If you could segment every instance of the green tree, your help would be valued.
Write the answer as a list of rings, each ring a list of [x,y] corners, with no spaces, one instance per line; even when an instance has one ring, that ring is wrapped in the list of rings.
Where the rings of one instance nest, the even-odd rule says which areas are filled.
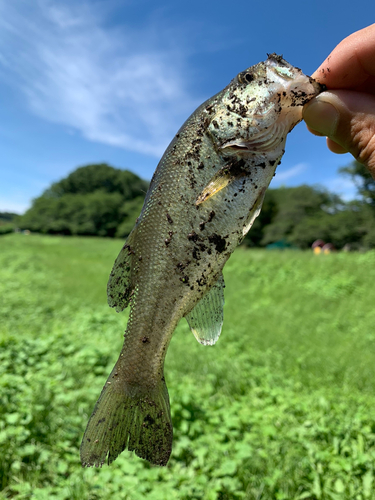
[[[343,247],[348,243],[355,247],[364,245],[364,239],[368,232],[368,226],[362,208],[357,203],[353,202],[353,204],[346,205],[343,209],[332,213],[322,210],[312,216],[308,216],[301,220],[294,228],[288,238],[293,244],[301,248],[308,248],[318,238],[333,244],[338,249]]]
[[[44,192],[42,196],[52,198],[58,198],[66,194],[88,194],[99,190],[108,193],[119,193],[123,196],[124,200],[130,200],[139,196],[145,196],[148,187],[148,183],[135,174],[127,170],[117,169],[106,164],[92,164],[83,167],[79,167],[65,178],[58,182],[53,184]]]
[[[278,189],[272,190],[272,195],[276,209],[271,221],[263,230],[263,237],[261,243],[264,245],[278,241],[283,240],[300,247],[308,247],[315,239],[320,238],[320,231],[318,220],[323,221],[324,215],[331,215],[339,211],[343,206],[341,199],[337,196],[325,190],[306,185],[288,188],[284,187]],[[308,220],[315,220],[315,229],[307,233],[306,226]]]
[[[357,161],[352,161],[348,166],[342,167],[339,170],[340,173],[350,176],[357,188],[357,191],[363,201],[375,208],[375,181],[372,177],[368,169],[363,165]]]
[[[116,232],[116,236],[121,238],[126,237],[130,233],[133,228],[137,218],[141,211],[143,205],[144,199],[142,196],[140,196],[131,200],[124,202],[120,210],[120,216],[122,221],[119,225]]]
[[[33,231],[52,234],[114,236],[122,236],[128,234],[141,210],[148,183],[129,171],[117,169],[105,164],[100,164],[80,167],[59,182],[53,184],[38,198],[34,200],[32,206],[21,218],[19,223],[21,228],[27,228]],[[117,231],[121,225],[121,231]]]
[[[14,213],[8,212],[0,212],[0,235],[10,233],[14,231],[16,226],[16,222],[19,216],[19,215]]]
[[[19,214],[8,212],[0,212],[0,225],[5,224],[11,223],[13,222],[17,219],[18,215]]]
[[[244,244],[249,247],[254,247],[261,246],[264,238],[264,232],[266,227],[271,223],[277,212],[277,204],[275,194],[276,189],[267,189],[261,211],[259,215],[255,220],[250,230],[247,234],[244,240]]]
[[[357,161],[353,161],[348,165],[339,169],[339,172],[350,177],[356,186],[358,194],[361,198],[356,202],[359,206],[363,217],[363,224],[365,227],[365,233],[362,240],[363,247],[371,248],[375,248],[375,181],[366,167]]]

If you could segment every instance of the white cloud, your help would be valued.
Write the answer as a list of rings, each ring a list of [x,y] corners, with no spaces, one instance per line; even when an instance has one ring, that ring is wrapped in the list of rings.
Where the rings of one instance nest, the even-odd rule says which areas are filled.
[[[153,29],[142,28],[136,29],[125,25],[110,29],[105,26],[105,11],[102,3],[39,0],[26,4],[18,0],[0,0],[0,78],[21,89],[31,110],[43,119],[78,129],[87,139],[157,156],[161,154],[181,123],[199,103],[192,99],[187,90],[186,77],[188,72],[182,51],[169,46],[156,36]]]
[[[306,171],[308,167],[305,163],[300,163],[284,171],[280,172],[276,171],[276,176],[273,178],[271,187],[276,187],[281,184],[290,179],[298,176],[302,173]]]
[[[335,193],[341,196],[344,201],[350,201],[358,197],[357,192],[357,188],[355,184],[349,177],[343,176],[338,176],[326,180],[321,184],[325,187],[330,191]]]

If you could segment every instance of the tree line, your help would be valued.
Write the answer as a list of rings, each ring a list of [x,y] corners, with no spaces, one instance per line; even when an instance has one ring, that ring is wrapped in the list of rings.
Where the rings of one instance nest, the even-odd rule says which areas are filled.
[[[309,248],[315,239],[319,238],[331,243],[338,249],[349,243],[352,248],[375,248],[375,182],[365,168],[357,162],[341,169],[342,175],[348,175],[356,182],[358,195],[357,199],[346,203],[337,195],[317,186],[303,185],[296,187],[284,187],[267,190],[262,210],[244,241],[247,246],[264,247],[275,242],[300,248]],[[124,238],[129,234],[141,210],[149,183],[130,171],[113,168],[106,164],[94,164],[80,167],[60,181],[53,184],[39,197],[33,200],[32,207],[24,214],[11,222],[22,229],[48,234],[81,235],[91,235]],[[2,219],[7,214],[0,214],[0,228]]]
[[[80,167],[60,181],[53,184],[39,197],[34,200],[31,207],[17,222],[20,228],[47,234],[86,235],[117,237],[125,237],[131,230],[137,217],[141,210],[144,198],[148,188],[148,182],[128,170],[117,169],[105,164],[93,164]]]
[[[282,241],[287,245],[302,248],[309,248],[315,240],[320,239],[332,243],[338,250],[348,244],[353,249],[368,248],[375,248],[375,182],[365,167],[354,160],[350,165],[341,168],[338,173],[350,177],[357,187],[357,199],[345,203],[338,195],[316,186],[305,185],[289,188],[283,187],[276,189],[269,189],[266,193],[262,211],[245,239],[245,243],[249,246],[265,246],[278,241]]]

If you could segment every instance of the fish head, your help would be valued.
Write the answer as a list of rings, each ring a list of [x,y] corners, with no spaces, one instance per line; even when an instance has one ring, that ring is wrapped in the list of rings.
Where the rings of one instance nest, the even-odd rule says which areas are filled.
[[[279,157],[283,150],[287,135],[302,118],[302,106],[325,89],[319,84],[300,70],[287,62],[280,56],[271,53],[266,61],[257,64],[238,74],[236,78],[223,90],[215,108],[209,127],[209,132],[223,154],[242,156],[267,155],[268,158]]]

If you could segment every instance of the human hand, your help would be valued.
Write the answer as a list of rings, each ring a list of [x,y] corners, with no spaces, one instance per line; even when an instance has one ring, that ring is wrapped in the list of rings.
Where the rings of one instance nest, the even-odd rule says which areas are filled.
[[[327,145],[330,150],[338,154],[349,152],[361,163],[368,167],[375,179],[375,23],[345,38],[332,52],[312,76],[317,81],[326,85],[327,90],[312,100],[304,107],[303,115],[310,131],[316,135],[327,136]]]

